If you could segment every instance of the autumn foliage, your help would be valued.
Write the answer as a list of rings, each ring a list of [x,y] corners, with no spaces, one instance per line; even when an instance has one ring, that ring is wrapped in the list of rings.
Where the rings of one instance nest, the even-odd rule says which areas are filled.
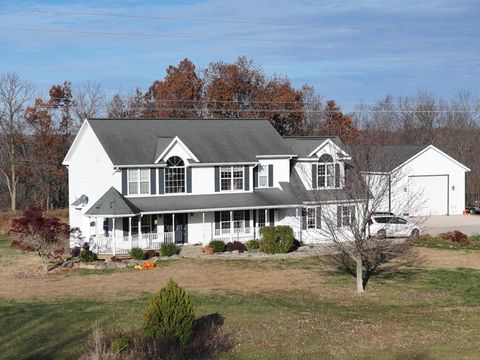
[[[12,225],[10,233],[17,235],[17,239],[12,241],[12,246],[26,252],[34,252],[40,257],[45,271],[49,271],[49,264],[51,260],[54,260],[62,257],[68,244],[68,240],[70,232],[70,227],[55,217],[47,216],[41,208],[36,207],[32,207],[25,210],[21,216],[12,220]]]

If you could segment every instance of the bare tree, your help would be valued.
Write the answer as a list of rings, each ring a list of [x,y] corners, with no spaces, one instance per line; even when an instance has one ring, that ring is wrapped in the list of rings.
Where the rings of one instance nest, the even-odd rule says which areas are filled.
[[[19,181],[19,175],[18,168],[27,124],[25,120],[25,109],[26,105],[33,97],[34,88],[32,84],[23,80],[15,73],[11,72],[0,75],[0,137],[1,141],[0,156],[0,171],[9,193],[10,199],[11,210],[16,210],[17,206],[17,188]]]
[[[106,97],[100,83],[94,82],[87,82],[82,88],[74,92],[74,111],[76,119],[75,127],[78,129],[85,118],[99,117],[103,113],[106,106]]]
[[[304,176],[310,179],[314,176],[319,176],[312,182],[328,188],[309,191],[310,205],[304,211],[303,228],[312,231],[317,240],[327,241],[331,245],[333,255],[325,258],[329,263],[333,263],[350,274],[356,277],[357,293],[363,293],[370,278],[382,272],[391,271],[412,261],[413,257],[408,242],[388,239],[370,233],[370,219],[375,212],[384,212],[393,211],[392,207],[402,208],[407,211],[413,211],[419,207],[420,195],[411,193],[405,195],[403,190],[405,175],[402,170],[392,172],[397,157],[396,153],[387,153],[378,146],[366,145],[358,145],[347,148],[351,158],[345,159],[345,176],[338,179],[329,177],[332,158],[322,165],[322,157],[316,166],[322,167],[321,171],[304,171]],[[330,189],[337,180],[338,189]],[[337,171],[341,172],[341,167],[337,167]]]

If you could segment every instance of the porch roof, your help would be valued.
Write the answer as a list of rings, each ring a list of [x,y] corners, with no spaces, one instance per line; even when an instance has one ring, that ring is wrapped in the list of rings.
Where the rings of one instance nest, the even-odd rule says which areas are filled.
[[[126,198],[121,194],[112,186],[86,213],[86,215],[92,216],[100,216],[104,215],[115,216],[129,216],[137,214],[141,211]]]

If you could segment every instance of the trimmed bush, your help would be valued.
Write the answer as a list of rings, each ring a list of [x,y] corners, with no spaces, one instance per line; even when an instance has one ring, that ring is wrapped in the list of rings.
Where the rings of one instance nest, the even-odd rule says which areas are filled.
[[[167,341],[175,341],[181,344],[186,344],[192,335],[193,331],[195,317],[191,300],[188,294],[171,279],[170,279],[165,287],[155,294],[151,296],[148,304],[144,312],[144,332],[147,337],[155,338]]]
[[[112,340],[110,347],[112,353],[117,354],[124,353],[128,351],[130,347],[130,340],[125,336],[120,336]]]
[[[84,250],[80,252],[79,261],[82,262],[93,262],[97,260],[98,260],[98,258],[96,254],[89,250]]]
[[[247,250],[259,249],[260,244],[259,240],[258,240],[253,239],[246,242],[246,247],[249,249]]]
[[[452,232],[442,233],[437,236],[443,240],[451,241],[451,242],[463,245],[469,245],[470,243],[468,236],[460,231],[456,230]]]
[[[209,242],[208,247],[209,247],[213,248],[216,253],[223,252],[225,251],[225,244],[223,241],[219,240],[213,240]]]
[[[286,253],[292,250],[294,242],[294,236],[292,227],[287,226],[278,226],[274,227],[263,227],[260,231],[262,238],[260,241],[259,251],[270,254],[282,253]]]
[[[179,248],[173,243],[169,244],[162,244],[160,250],[161,257],[162,256],[171,256],[176,254],[179,252]]]
[[[225,245],[225,247],[226,251],[230,252],[234,251],[238,251],[241,253],[248,250],[246,246],[242,243],[238,241],[233,241],[235,242],[230,242]]]
[[[130,257],[131,257],[136,260],[144,260],[145,258],[145,254],[143,250],[137,247],[133,247],[129,252]]]

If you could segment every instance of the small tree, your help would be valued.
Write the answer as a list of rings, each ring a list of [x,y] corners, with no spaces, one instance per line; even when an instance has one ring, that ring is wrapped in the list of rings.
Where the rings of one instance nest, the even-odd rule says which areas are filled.
[[[60,258],[64,254],[67,244],[70,232],[70,227],[55,217],[46,216],[43,210],[37,207],[31,207],[24,211],[21,216],[12,220],[12,225],[10,232],[17,235],[17,239],[12,241],[12,246],[26,252],[34,252],[40,257],[43,268],[48,272],[49,266],[51,260]]]
[[[187,293],[171,279],[170,279],[165,287],[155,294],[151,296],[144,313],[144,332],[146,336],[168,341],[173,340],[181,344],[186,344],[192,335],[193,331],[195,317],[191,300]]]

